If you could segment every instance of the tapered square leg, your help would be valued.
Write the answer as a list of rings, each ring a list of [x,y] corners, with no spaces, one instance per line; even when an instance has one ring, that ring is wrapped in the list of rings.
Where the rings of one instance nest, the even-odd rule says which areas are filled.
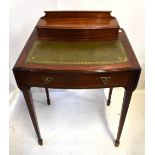
[[[123,102],[122,107],[120,119],[119,124],[118,130],[117,137],[115,141],[115,146],[118,147],[120,142],[120,139],[121,135],[125,120],[128,110],[128,109],[130,102],[132,94],[132,91],[130,90],[125,90]]]
[[[111,101],[111,97],[113,89],[112,86],[109,91],[109,94],[107,102],[107,106],[110,106]]]
[[[27,107],[31,118],[32,122],[38,138],[38,142],[41,146],[43,144],[43,140],[42,140],[40,132],[38,123],[36,114],[35,109],[33,102],[31,93],[29,88],[25,88],[23,91],[23,93]]]
[[[45,90],[47,98],[47,104],[50,105],[50,101],[48,88],[45,88]]]

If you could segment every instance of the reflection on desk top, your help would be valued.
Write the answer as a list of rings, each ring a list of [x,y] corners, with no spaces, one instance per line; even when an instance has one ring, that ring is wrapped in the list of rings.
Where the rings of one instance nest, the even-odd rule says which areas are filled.
[[[105,41],[69,41],[71,42],[63,41],[57,41],[39,40],[35,40],[25,61],[26,64],[32,63],[36,64],[61,65],[101,65],[114,64],[123,63],[128,61],[126,50],[121,40]]]

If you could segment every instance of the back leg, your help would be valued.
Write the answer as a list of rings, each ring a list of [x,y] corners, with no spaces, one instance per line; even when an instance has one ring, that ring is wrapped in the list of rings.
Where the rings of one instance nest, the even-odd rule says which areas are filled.
[[[47,104],[50,105],[50,101],[48,88],[45,88],[47,99]]]
[[[109,94],[107,102],[107,106],[110,106],[111,101],[111,97],[113,89],[112,86],[109,91]]]

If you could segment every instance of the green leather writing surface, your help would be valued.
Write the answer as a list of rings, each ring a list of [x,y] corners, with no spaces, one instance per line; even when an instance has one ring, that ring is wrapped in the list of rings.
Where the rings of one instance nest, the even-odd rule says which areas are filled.
[[[44,64],[65,65],[87,65],[92,64],[101,65],[120,63],[127,62],[128,58],[127,57],[126,51],[123,44],[120,40],[106,41],[54,41],[42,40],[39,40],[35,41],[25,61],[25,63],[35,63]]]

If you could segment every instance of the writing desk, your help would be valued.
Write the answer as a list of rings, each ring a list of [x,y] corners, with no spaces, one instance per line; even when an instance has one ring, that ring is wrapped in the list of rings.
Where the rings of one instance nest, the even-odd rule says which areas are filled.
[[[112,17],[109,12],[90,12],[82,11],[77,12],[75,11],[71,12],[67,11],[65,12],[59,11],[61,12],[45,12],[45,16],[40,19],[28,40],[13,69],[16,81],[19,88],[23,93],[38,139],[38,143],[41,145],[43,144],[37,120],[36,114],[31,95],[30,88],[33,87],[41,87],[45,88],[47,97],[47,103],[50,104],[48,88],[81,89],[100,88],[110,88],[109,97],[106,104],[109,105],[113,87],[123,87],[125,90],[120,119],[117,136],[115,142],[115,146],[118,146],[124,123],[133,91],[135,90],[140,76],[141,69],[129,41],[123,29],[119,28],[116,18]]]

